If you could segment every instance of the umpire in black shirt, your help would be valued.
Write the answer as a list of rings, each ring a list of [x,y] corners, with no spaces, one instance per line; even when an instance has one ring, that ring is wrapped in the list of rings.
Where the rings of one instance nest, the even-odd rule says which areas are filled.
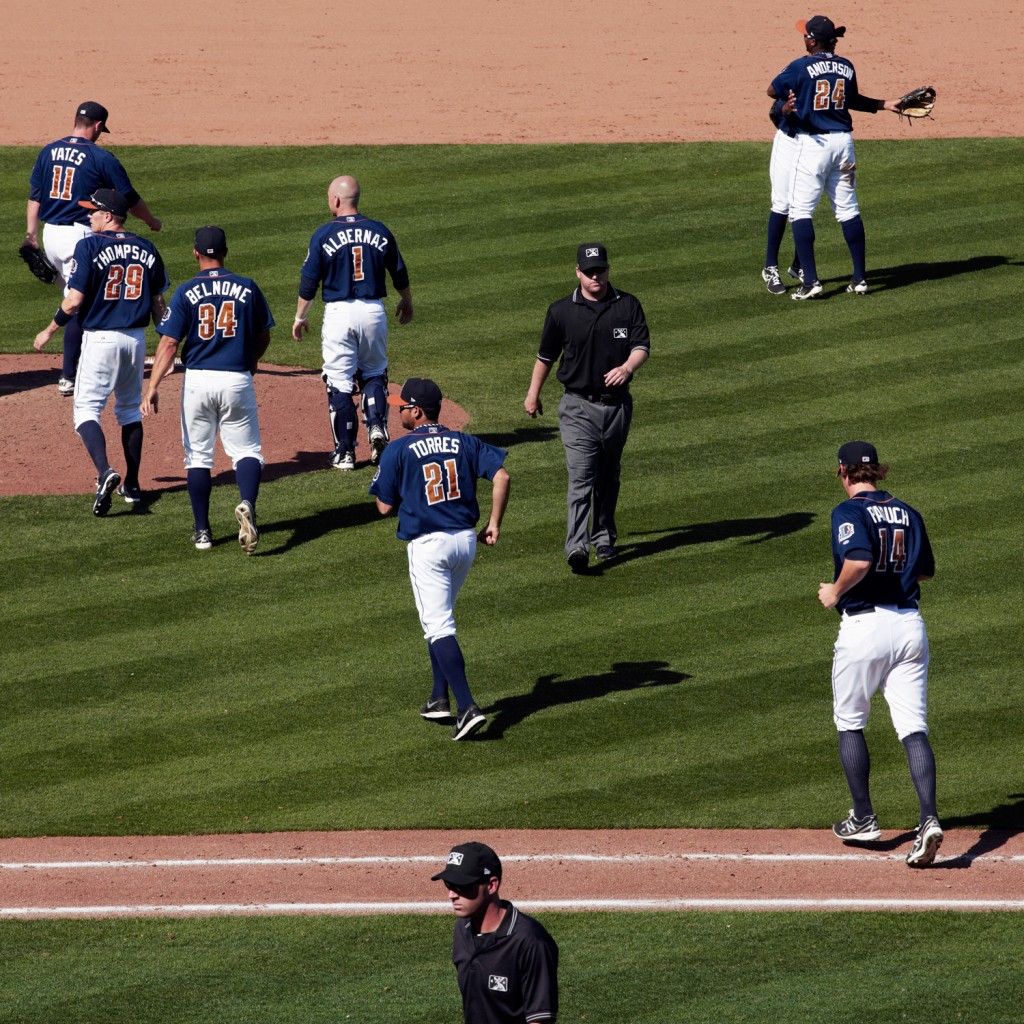
[[[587,571],[592,544],[600,561],[617,557],[615,513],[620,485],[620,464],[632,417],[632,397],[628,388],[632,377],[649,356],[649,333],[642,306],[636,297],[609,285],[607,248],[596,242],[578,246],[576,272],[579,285],[572,294],[550,305],[524,406],[531,418],[543,412],[540,392],[555,360],[561,358],[556,376],[566,390],[559,404],[560,432],[565,451],[568,476],[568,523],[565,550],[569,566],[575,574]]]
[[[457,919],[454,932],[452,956],[462,997],[465,1024],[549,1024],[556,1021],[558,1006],[557,968],[559,948],[541,923],[518,910],[511,902],[499,898],[502,871],[501,863],[494,850],[482,843],[470,842],[452,847],[445,868],[431,879],[442,881]]]

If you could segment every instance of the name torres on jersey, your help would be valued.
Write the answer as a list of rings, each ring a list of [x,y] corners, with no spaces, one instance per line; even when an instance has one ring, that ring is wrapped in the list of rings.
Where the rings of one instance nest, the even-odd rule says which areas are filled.
[[[448,435],[428,435],[409,444],[409,448],[421,459],[440,454],[458,454],[461,450],[459,438]]]

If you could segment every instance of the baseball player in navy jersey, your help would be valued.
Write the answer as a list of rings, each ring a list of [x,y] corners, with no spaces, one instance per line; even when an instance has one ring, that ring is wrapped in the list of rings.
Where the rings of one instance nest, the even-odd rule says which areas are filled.
[[[789,216],[789,208],[796,149],[796,132],[789,122],[796,103],[794,92],[790,91],[786,99],[778,98],[773,105],[772,119],[778,126],[773,140],[769,170],[771,189],[771,204],[768,225],[765,263],[762,272],[762,278],[770,294],[785,294],[787,290],[781,279],[779,268],[779,254]],[[789,275],[802,283],[799,258],[795,256],[788,270]]]
[[[182,341],[185,372],[181,403],[181,418],[188,491],[195,520],[191,541],[199,551],[211,549],[210,502],[215,439],[218,433],[235,471],[240,500],[235,510],[242,550],[251,556],[260,540],[256,520],[256,503],[264,463],[253,375],[269,344],[274,321],[265,297],[256,282],[226,269],[227,244],[225,232],[217,226],[207,226],[196,230],[193,251],[200,272],[176,290],[165,316],[156,329],[161,336],[142,407],[143,416],[158,412],[158,384],[172,370],[178,346]]]
[[[325,307],[322,334],[323,366],[334,445],[330,465],[340,470],[354,470],[357,423],[353,396],[358,382],[361,393],[361,407],[371,450],[371,462],[376,465],[388,442],[386,401],[388,396],[387,315],[382,301],[386,295],[386,273],[401,296],[395,312],[400,324],[408,324],[414,317],[409,276],[393,235],[384,224],[359,214],[360,187],[355,177],[339,176],[329,186],[328,199],[333,219],[313,233],[302,270],[292,335],[297,343],[308,328],[308,311],[320,287]]]
[[[499,896],[503,868],[495,850],[480,842],[468,842],[452,847],[443,870],[431,878],[442,882],[456,918],[453,939],[452,958],[463,1000],[464,1024],[550,1024],[558,1018],[558,946],[542,924]]]
[[[42,249],[58,275],[58,281],[66,292],[75,245],[90,232],[88,216],[79,203],[101,188],[115,189],[127,200],[130,213],[143,221],[154,231],[160,231],[161,224],[135,190],[117,158],[96,144],[101,134],[108,132],[106,107],[88,100],[78,106],[71,134],[44,147],[38,155],[30,177],[30,194],[26,214],[26,242],[39,249],[39,224],[43,223]],[[76,318],[65,325],[62,374],[58,384],[59,393],[66,396],[73,394],[83,329]]]
[[[115,396],[115,417],[120,427],[126,470],[120,492],[130,506],[141,503],[139,480],[143,435],[140,409],[145,357],[144,330],[150,318],[159,323],[167,309],[162,293],[170,286],[162,259],[152,242],[123,230],[129,210],[128,200],[114,190],[100,189],[79,204],[89,210],[91,233],[74,247],[67,292],[52,322],[35,337],[34,346],[38,352],[77,313],[83,328],[83,343],[74,395],[74,424],[99,474],[92,512],[101,517],[109,511],[114,491],[123,480],[110,466],[100,416],[112,392]]]
[[[474,560],[477,537],[474,531],[479,515],[475,481],[482,477],[492,481],[492,507],[487,525],[478,536],[487,546],[497,543],[510,489],[509,475],[502,465],[508,453],[467,434],[449,430],[438,422],[443,395],[435,381],[413,377],[404,384],[400,396],[389,396],[388,402],[398,407],[402,425],[410,433],[390,443],[384,451],[370,489],[383,516],[397,509],[399,524],[397,537],[408,542],[408,564],[414,597],[427,644],[433,673],[431,696],[419,712],[424,719],[450,719],[449,689],[458,703],[452,739],[463,740],[481,727],[486,720],[472,696],[466,676],[464,658],[456,636],[453,608]]]
[[[836,43],[846,32],[845,26],[837,26],[829,18],[818,15],[796,24],[804,38],[807,54],[791,62],[770,84],[767,91],[771,98],[795,97],[795,108],[788,120],[788,129],[793,131],[791,197],[788,211],[804,283],[792,295],[793,300],[814,299],[824,291],[818,277],[814,253],[813,214],[823,191],[827,194],[851,254],[854,273],[846,291],[857,294],[867,293],[865,234],[855,190],[856,167],[850,110],[873,112],[883,109],[897,111],[896,101],[872,99],[861,94],[852,62],[835,54]]]
[[[929,647],[924,623],[919,610],[920,580],[932,579],[936,566],[923,520],[915,509],[878,487],[889,467],[880,463],[874,445],[854,440],[838,449],[838,474],[848,498],[834,508],[831,518],[835,581],[819,584],[818,599],[826,609],[835,608],[841,615],[840,633],[835,646],[832,679],[835,724],[838,731],[840,755],[854,805],[848,818],[833,825],[834,834],[848,844],[879,840],[881,832],[869,793],[870,758],[864,734],[873,694],[880,688],[887,701],[894,727],[905,750],[920,806],[917,836],[906,861],[913,868],[932,864],[943,837],[936,810],[936,768],[926,718]]]

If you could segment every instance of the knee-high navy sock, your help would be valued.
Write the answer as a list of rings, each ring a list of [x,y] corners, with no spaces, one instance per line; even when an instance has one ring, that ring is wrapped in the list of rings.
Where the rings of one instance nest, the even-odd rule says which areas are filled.
[[[792,229],[797,255],[804,272],[804,283],[809,285],[818,280],[814,251],[815,232],[812,218],[803,218],[791,222]]]
[[[102,476],[110,468],[107,453],[105,437],[98,421],[94,420],[87,420],[77,428],[77,432],[81,438],[91,459],[96,467],[98,476]]]
[[[788,220],[788,215],[771,211],[768,220],[767,243],[765,262],[765,267],[778,266],[780,249]]]
[[[936,769],[934,755],[926,733],[918,732],[905,737],[902,741],[907,758],[911,776],[920,803],[920,822],[924,821],[926,817],[937,816],[936,803]]]
[[[428,642],[428,649],[431,665],[433,677],[433,685],[430,699],[435,701],[438,700],[448,700],[448,687],[446,679],[436,653],[434,649],[434,645]]]
[[[64,326],[63,341],[63,351],[62,376],[71,380],[75,378],[81,352],[83,331],[82,327],[76,315]]]
[[[375,376],[367,379],[363,382],[362,408],[365,422],[367,426],[380,425],[386,429],[387,413],[387,403],[386,378],[382,376]]]
[[[124,486],[139,487],[139,471],[141,463],[144,428],[141,421],[131,424],[123,425],[121,429],[121,440],[126,463],[126,471],[124,481]]]
[[[853,281],[859,281],[866,279],[866,244],[864,227],[862,219],[859,215],[850,220],[841,223],[842,231],[850,252],[853,266]]]
[[[860,819],[874,813],[869,793],[870,757],[863,731],[857,731],[840,731],[838,735],[840,759],[845,772],[853,804],[853,814]]]
[[[447,635],[431,642],[432,658],[436,657],[439,666],[456,700],[457,708],[462,711],[474,702],[466,676],[464,658],[455,635]]]
[[[248,501],[255,510],[261,478],[262,468],[260,460],[254,457],[240,459],[235,468],[236,480],[241,500]]]
[[[197,530],[210,530],[209,513],[210,496],[212,489],[211,470],[202,468],[189,468],[187,472],[187,487],[192,508],[195,526]]]

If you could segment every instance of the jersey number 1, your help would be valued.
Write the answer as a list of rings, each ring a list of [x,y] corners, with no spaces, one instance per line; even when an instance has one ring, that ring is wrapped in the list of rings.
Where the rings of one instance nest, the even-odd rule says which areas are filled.
[[[458,500],[461,496],[458,480],[457,464],[455,459],[447,459],[443,464],[433,463],[425,463],[422,467],[425,483],[425,492],[428,505],[434,505],[447,500]]]

